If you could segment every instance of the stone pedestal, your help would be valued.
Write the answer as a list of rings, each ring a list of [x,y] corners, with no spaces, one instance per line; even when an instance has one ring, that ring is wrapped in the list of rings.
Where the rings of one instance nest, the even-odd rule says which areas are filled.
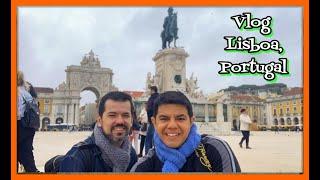
[[[186,58],[189,56],[187,52],[182,48],[167,48],[169,49],[164,49],[159,51],[153,58],[154,61],[156,66],[155,79],[154,78],[155,84],[159,86],[158,87],[159,92],[170,91],[178,91],[185,92],[186,90]]]

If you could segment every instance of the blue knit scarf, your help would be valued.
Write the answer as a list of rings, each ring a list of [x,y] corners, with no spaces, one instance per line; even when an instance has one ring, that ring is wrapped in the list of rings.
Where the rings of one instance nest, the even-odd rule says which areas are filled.
[[[200,134],[197,133],[197,129],[195,124],[193,124],[190,130],[188,137],[184,143],[177,149],[170,148],[165,145],[160,138],[157,132],[155,130],[154,136],[154,140],[155,150],[158,157],[164,164],[162,168],[162,172],[179,172],[179,169],[182,168],[186,161],[187,157],[191,155],[193,153],[200,143],[201,138]]]

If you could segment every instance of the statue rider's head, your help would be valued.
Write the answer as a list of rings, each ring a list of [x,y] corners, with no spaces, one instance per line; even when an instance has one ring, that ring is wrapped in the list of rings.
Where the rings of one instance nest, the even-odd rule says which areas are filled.
[[[168,9],[168,14],[171,15],[173,14],[173,9],[174,8],[170,7]]]

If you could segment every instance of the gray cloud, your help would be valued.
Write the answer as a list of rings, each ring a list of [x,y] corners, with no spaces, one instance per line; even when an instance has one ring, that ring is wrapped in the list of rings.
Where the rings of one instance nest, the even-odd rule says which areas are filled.
[[[162,29],[163,20],[167,13],[167,7],[158,8],[146,7],[129,7],[123,8],[119,7],[73,8],[32,8],[22,7],[18,11],[19,25],[18,44],[19,50],[18,68],[24,72],[27,79],[35,85],[56,88],[65,78],[65,71],[67,65],[79,65],[83,55],[87,53],[92,49],[99,56],[102,66],[113,69],[114,75],[114,84],[122,90],[143,90],[147,72],[154,73],[155,69],[152,58],[161,47],[160,33]],[[216,73],[221,68],[216,61],[227,60],[234,62],[249,61],[252,55],[237,53],[227,53],[223,50],[226,45],[223,36],[230,35],[247,37],[254,36],[261,40],[266,38],[260,35],[258,31],[239,31],[230,17],[245,12],[252,12],[255,17],[263,18],[271,15],[274,19],[273,29],[274,33],[273,39],[279,40],[286,50],[285,56],[290,60],[291,77],[279,77],[278,82],[285,83],[289,86],[302,86],[302,8],[222,8],[210,7],[200,8],[174,7],[178,14],[179,39],[177,41],[177,46],[183,46],[190,55],[187,61],[187,76],[189,77],[193,71],[197,77],[200,88],[206,93],[214,92],[231,85],[235,86],[243,84],[255,84],[259,85],[268,83],[260,76],[240,76],[222,77]],[[254,55],[259,62],[275,61],[281,56],[274,53],[269,54]]]

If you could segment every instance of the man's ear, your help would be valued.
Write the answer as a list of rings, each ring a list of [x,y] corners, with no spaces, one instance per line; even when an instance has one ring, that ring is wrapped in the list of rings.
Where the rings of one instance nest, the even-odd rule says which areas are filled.
[[[152,115],[151,120],[153,125],[155,125],[155,121],[156,121],[154,117]]]
[[[99,115],[97,118],[97,123],[98,127],[102,127],[102,119]]]
[[[195,120],[195,117],[193,115],[190,119],[190,120],[192,124]]]

